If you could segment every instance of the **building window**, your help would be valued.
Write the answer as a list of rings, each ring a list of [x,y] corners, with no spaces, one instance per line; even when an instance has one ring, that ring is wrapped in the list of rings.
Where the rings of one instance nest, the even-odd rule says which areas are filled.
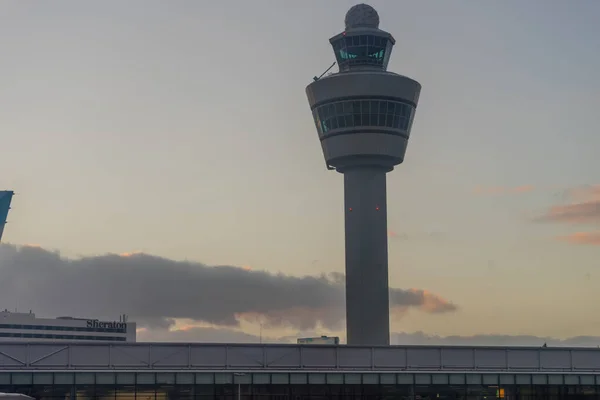
[[[0,332],[0,338],[7,337],[14,338],[47,339],[75,340],[85,340],[108,341],[126,341],[126,337],[104,336],[96,336],[74,335],[49,334],[35,333],[6,332]]]
[[[408,131],[411,123],[415,108],[408,104],[396,101],[384,100],[349,100],[325,104],[317,107],[313,113],[319,134],[324,134],[336,129],[341,129],[363,127],[380,127]]]

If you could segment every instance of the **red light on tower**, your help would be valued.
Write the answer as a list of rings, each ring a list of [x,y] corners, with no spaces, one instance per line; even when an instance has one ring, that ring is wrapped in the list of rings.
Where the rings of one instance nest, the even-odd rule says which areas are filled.
[[[380,209],[379,205],[378,207],[377,205],[375,209],[377,210],[375,211],[377,211],[381,210]]]

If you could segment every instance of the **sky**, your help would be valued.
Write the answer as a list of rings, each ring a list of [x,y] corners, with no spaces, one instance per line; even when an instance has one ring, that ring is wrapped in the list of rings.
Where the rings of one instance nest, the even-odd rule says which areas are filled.
[[[200,340],[221,341],[290,340],[300,334],[343,334],[343,181],[341,175],[326,170],[304,89],[335,60],[328,39],[344,29],[344,14],[356,1],[223,0],[218,2],[141,0],[58,1],[4,0],[0,4],[0,137],[2,145],[0,188],[16,191],[0,251],[0,305],[52,317],[71,313],[113,319],[125,312],[140,323],[139,340]],[[393,338],[398,342],[458,341],[514,343],[555,339],[557,343],[595,342],[600,333],[600,276],[596,270],[600,253],[600,134],[600,79],[599,2],[546,0],[492,2],[415,0],[369,1],[380,12],[381,26],[397,39],[388,69],[418,80],[423,86],[405,162],[388,175],[389,259]]]

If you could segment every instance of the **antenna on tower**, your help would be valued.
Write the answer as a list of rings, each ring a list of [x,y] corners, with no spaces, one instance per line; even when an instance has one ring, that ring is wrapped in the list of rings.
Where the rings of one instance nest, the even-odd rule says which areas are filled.
[[[336,64],[335,60],[332,65],[319,76],[317,77],[318,76],[313,77],[313,79],[314,81],[318,81],[320,79],[336,65]]]

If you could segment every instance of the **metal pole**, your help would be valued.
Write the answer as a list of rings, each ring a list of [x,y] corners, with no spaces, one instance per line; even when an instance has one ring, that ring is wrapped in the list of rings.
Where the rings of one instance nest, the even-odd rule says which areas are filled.
[[[237,390],[237,400],[241,400],[241,383],[238,379]],[[234,373],[234,376],[238,376],[239,377],[244,376],[247,374],[243,373]]]

